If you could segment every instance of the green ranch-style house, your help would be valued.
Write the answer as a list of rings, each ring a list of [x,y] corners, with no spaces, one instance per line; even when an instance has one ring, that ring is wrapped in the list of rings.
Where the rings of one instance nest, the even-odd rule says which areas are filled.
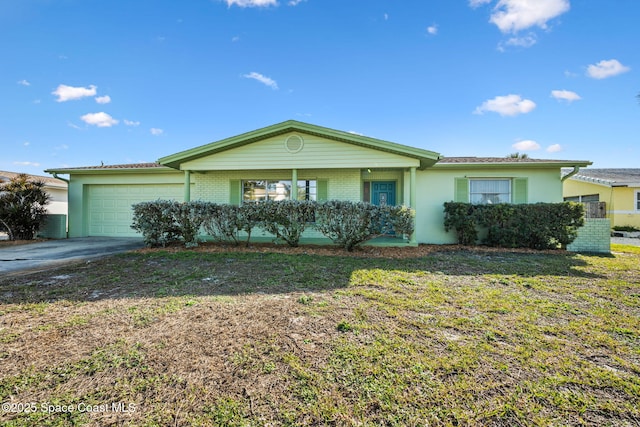
[[[446,244],[456,242],[455,233],[444,231],[443,204],[448,201],[483,203],[530,203],[563,201],[563,180],[560,168],[569,167],[575,172],[592,163],[586,161],[464,157],[444,157],[435,152],[296,121],[287,121],[160,158],[156,163],[112,165],[48,169],[46,173],[69,175],[69,237],[94,236],[137,236],[132,227],[132,204],[156,199],[193,200],[238,204],[249,201],[293,199],[366,201],[375,204],[403,204],[414,208],[416,225],[410,243]],[[309,241],[318,236],[313,230],[307,230]]]

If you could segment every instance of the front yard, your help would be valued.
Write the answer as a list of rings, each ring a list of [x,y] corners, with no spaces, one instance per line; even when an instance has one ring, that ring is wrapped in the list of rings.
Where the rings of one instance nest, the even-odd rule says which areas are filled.
[[[0,421],[3,425],[268,426],[295,425],[486,426],[549,425],[634,426],[640,423],[640,250],[614,246],[614,256],[590,256],[559,252],[506,251],[441,248],[372,249],[349,256],[338,250],[317,251],[306,248],[273,252],[262,250],[147,250],[33,274],[0,278]]]

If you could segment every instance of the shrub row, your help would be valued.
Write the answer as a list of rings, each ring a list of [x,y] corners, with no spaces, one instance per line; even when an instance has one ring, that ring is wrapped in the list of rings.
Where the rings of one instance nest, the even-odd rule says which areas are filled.
[[[183,241],[187,247],[198,246],[198,236],[203,233],[219,241],[241,244],[240,232],[244,232],[247,246],[251,237],[252,231],[258,227],[291,246],[297,246],[302,234],[308,226],[314,228],[330,239],[339,246],[350,251],[362,243],[376,236],[394,233],[398,235],[410,235],[414,232],[413,210],[403,206],[376,206],[361,202],[337,201],[320,202],[286,200],[244,204],[239,206],[198,201],[183,203],[164,200],[133,204],[133,223],[131,227],[142,234],[146,245],[151,246],[165,246],[170,242]]]
[[[479,229],[484,229],[488,232],[482,243],[490,246],[505,247],[525,247],[535,249],[550,249],[564,247],[575,240],[578,228],[584,224],[584,208],[582,204],[569,202],[557,203],[477,205],[467,203],[447,202],[444,206],[445,215],[444,226],[446,231],[455,230],[460,244],[471,245],[478,243]]]

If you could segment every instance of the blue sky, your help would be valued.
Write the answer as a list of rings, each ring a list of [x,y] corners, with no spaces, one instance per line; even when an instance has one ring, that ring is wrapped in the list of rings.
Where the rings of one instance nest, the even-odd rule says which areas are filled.
[[[38,174],[48,168],[146,162],[193,147],[291,119],[436,151],[446,156],[505,156],[518,150],[536,158],[591,160],[595,167],[640,167],[640,49],[639,0],[202,0],[177,1],[171,0],[7,0],[0,2],[0,139],[2,150],[0,169]]]

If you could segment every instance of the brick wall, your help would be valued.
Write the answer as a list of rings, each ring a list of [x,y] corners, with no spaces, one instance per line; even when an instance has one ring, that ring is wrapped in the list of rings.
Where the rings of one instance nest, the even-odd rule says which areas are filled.
[[[611,231],[610,220],[606,218],[586,218],[584,226],[578,229],[578,236],[575,241],[567,246],[567,251],[578,252],[587,252],[610,253],[610,235]]]

